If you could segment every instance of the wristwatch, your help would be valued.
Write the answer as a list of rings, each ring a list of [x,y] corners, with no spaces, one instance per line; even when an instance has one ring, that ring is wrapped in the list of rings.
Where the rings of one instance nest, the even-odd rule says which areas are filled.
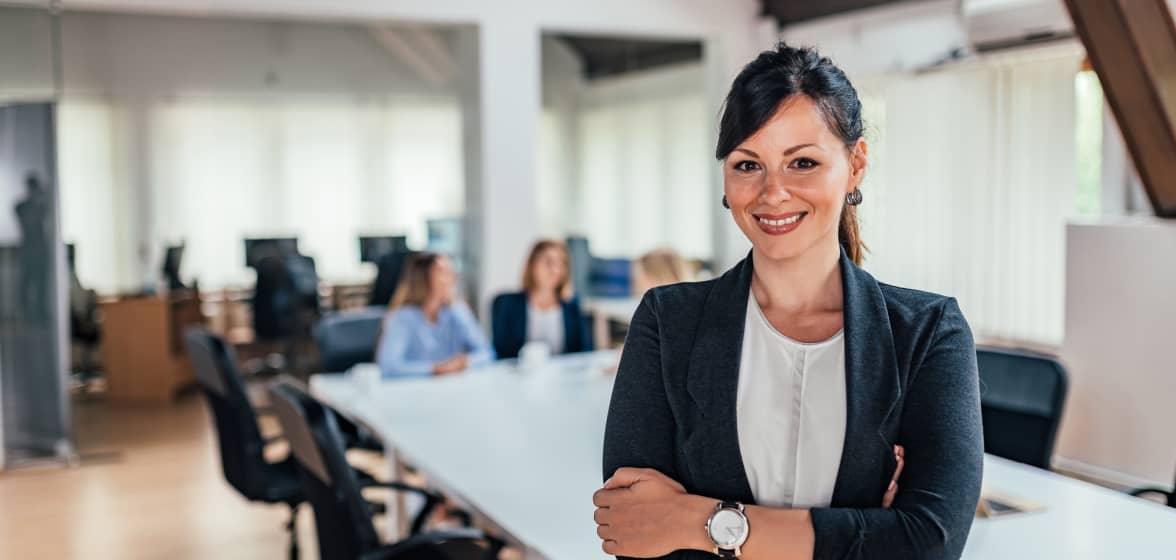
[[[739,558],[741,554],[741,548],[749,536],[750,528],[743,504],[738,502],[720,501],[708,519],[705,527],[714,547],[714,554],[721,558]]]

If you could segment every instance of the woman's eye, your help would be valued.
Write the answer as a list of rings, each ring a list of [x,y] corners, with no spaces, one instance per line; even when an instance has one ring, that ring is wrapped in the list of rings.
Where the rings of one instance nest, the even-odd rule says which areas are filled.
[[[793,166],[799,169],[811,169],[817,166],[818,164],[816,161],[809,158],[799,158],[793,162]]]
[[[742,161],[735,164],[734,169],[741,172],[750,172],[759,169],[759,167],[757,163],[750,161]]]

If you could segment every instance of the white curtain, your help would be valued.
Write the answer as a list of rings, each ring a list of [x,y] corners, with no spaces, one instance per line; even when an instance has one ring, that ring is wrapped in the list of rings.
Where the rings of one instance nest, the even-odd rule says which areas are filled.
[[[411,246],[423,246],[427,239],[425,219],[460,215],[464,209],[460,104],[456,98],[383,98],[317,97],[183,96],[141,101],[69,98],[63,104],[59,134],[62,146],[63,227],[67,240],[79,240],[79,275],[83,283],[105,290],[135,288],[143,279],[134,277],[136,258],[153,268],[163,244],[186,242],[183,275],[211,288],[249,282],[252,273],[244,266],[243,237],[298,236],[301,251],[315,258],[320,277],[347,281],[372,274],[358,261],[358,234],[407,234]],[[138,212],[147,212],[147,247],[139,247],[126,231]],[[141,134],[131,155],[118,153],[124,128]],[[136,176],[144,178],[138,199],[127,185]]]
[[[688,92],[612,102],[584,109],[579,113],[578,156],[578,186],[577,222],[591,242],[593,253],[606,256],[633,257],[656,247],[671,247],[690,258],[709,258],[713,253],[711,207],[720,196],[711,190],[709,179],[714,161],[706,157],[711,136],[703,95]]]
[[[992,60],[920,75],[904,75],[858,83],[865,107],[870,154],[860,213],[864,238],[870,249],[865,266],[884,282],[956,296],[977,335],[1052,345],[1061,343],[1064,323],[1064,225],[1075,212],[1076,174],[1074,88],[1079,59],[1071,53],[1026,60]]]

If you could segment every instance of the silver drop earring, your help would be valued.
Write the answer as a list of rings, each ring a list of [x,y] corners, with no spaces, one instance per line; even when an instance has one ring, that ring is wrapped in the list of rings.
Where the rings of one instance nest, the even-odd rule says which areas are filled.
[[[847,193],[845,200],[846,205],[855,206],[862,204],[863,196],[859,187],[855,187],[854,191]]]

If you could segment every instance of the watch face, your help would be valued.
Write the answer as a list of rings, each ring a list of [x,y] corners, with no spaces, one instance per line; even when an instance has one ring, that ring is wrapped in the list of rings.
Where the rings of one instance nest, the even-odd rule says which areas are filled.
[[[710,536],[713,542],[724,548],[732,548],[739,545],[745,531],[745,522],[743,517],[734,510],[724,509],[715,513],[711,520],[709,527]]]

